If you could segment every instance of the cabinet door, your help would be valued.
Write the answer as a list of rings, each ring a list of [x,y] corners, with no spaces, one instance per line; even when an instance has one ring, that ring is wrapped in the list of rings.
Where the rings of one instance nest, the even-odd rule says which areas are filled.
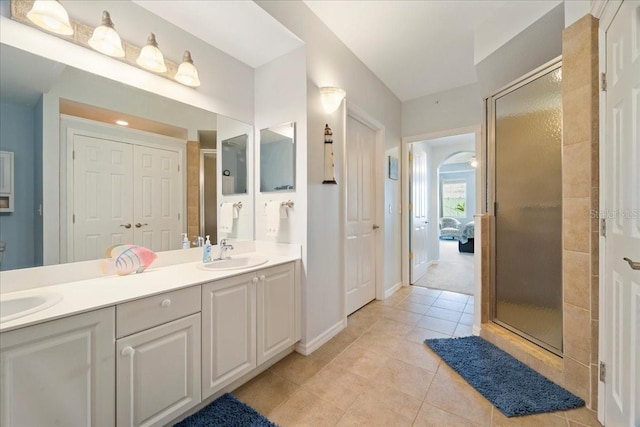
[[[258,366],[295,343],[295,285],[294,264],[292,263],[266,269],[258,273],[259,281],[257,287],[257,346],[258,350],[257,359]]]
[[[114,309],[108,308],[3,333],[0,342],[0,412],[1,416],[0,425],[5,427],[70,426],[113,426],[115,410]]]
[[[117,359],[117,426],[150,426],[163,425],[186,411],[200,402],[200,314],[196,314],[135,334],[117,341],[116,349]]]
[[[256,367],[255,301],[255,287],[258,280],[256,276],[252,274],[245,274],[202,286],[203,359],[202,368],[202,397],[205,399],[226,385],[241,377]]]

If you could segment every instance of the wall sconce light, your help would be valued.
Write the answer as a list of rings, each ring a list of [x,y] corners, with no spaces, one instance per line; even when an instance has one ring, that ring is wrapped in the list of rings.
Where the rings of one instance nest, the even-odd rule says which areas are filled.
[[[126,55],[122,46],[122,42],[114,27],[113,23],[111,20],[109,12],[103,10],[102,15],[102,21],[100,26],[96,27],[91,38],[88,40],[88,44],[97,51],[110,56],[121,58]]]
[[[474,157],[472,157],[469,163],[470,163],[470,166],[474,168],[477,168],[478,164],[477,159]]]
[[[162,52],[160,51],[154,34],[151,32],[147,40],[147,44],[142,49],[136,61],[138,65],[148,70],[159,73],[163,73],[167,71],[167,69]]]
[[[334,159],[333,146],[333,134],[331,129],[326,123],[324,131],[324,177],[323,184],[337,184],[335,177]]]
[[[334,112],[340,105],[342,101],[345,97],[346,93],[343,89],[335,87],[320,87],[321,101],[324,109],[327,114]]]
[[[185,85],[192,87],[196,87],[200,86],[200,82],[197,70],[193,63],[191,56],[190,51],[186,50],[183,56],[183,62],[181,63],[175,76],[175,80]]]
[[[33,5],[32,9],[27,14],[27,18],[36,25],[46,30],[57,34],[66,35],[72,35],[74,32],[69,20],[69,16],[64,7],[58,0],[36,0]]]

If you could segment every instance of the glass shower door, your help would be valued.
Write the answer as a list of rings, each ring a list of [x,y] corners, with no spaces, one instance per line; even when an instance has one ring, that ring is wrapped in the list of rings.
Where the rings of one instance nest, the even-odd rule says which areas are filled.
[[[561,64],[557,64],[507,89],[490,99],[490,104],[493,108],[494,198],[495,229],[494,266],[494,321],[558,354],[562,353],[562,179],[561,156],[562,124]]]

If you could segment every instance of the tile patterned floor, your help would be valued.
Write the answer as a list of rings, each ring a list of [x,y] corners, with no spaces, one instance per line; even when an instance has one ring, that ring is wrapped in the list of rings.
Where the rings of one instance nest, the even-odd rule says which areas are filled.
[[[568,411],[514,418],[505,417],[422,343],[427,338],[470,335],[473,315],[473,296],[411,286],[403,288],[384,301],[374,301],[348,317],[347,328],[308,357],[293,353],[232,393],[281,426],[308,426],[312,427],[335,426],[432,426],[445,427],[560,426],[564,427],[599,426],[594,413],[584,408]]]

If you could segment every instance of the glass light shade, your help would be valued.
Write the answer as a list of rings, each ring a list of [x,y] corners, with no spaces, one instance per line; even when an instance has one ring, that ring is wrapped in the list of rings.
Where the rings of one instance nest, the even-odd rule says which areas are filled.
[[[120,58],[125,56],[125,54],[120,37],[115,30],[109,14],[107,11],[103,11],[102,24],[94,30],[92,37],[89,39],[88,44],[97,51],[110,56]]]
[[[321,101],[324,109],[326,113],[331,113],[335,111],[340,105],[342,101],[346,95],[345,91],[339,88],[335,87],[320,87],[321,97]]]
[[[181,63],[175,76],[175,80],[185,85],[192,87],[196,87],[200,86],[200,82],[197,70],[193,63],[190,52],[186,50],[183,57],[183,62]]]
[[[27,14],[27,18],[40,27],[54,33],[64,35],[72,35],[74,32],[71,26],[68,15],[64,7],[56,0],[36,0],[32,8]]]
[[[152,32],[147,40],[147,45],[143,47],[136,61],[138,65],[148,70],[159,73],[166,72],[167,68],[165,64],[163,55],[159,49],[154,35]]]

